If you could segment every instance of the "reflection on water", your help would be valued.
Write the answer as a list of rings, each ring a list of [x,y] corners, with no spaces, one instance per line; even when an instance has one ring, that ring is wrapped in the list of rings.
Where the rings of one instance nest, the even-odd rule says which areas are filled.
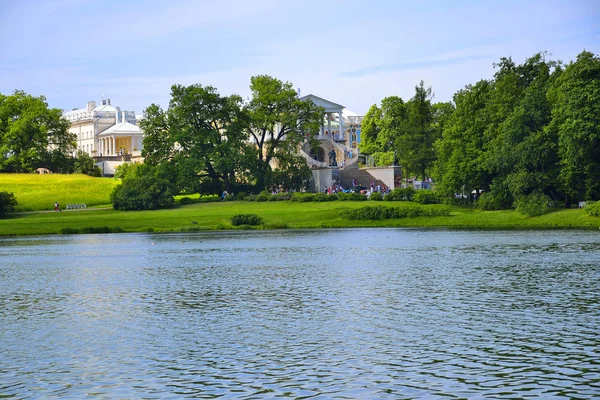
[[[396,229],[212,233],[168,235],[122,234],[0,239],[0,397],[199,398],[313,397],[318,398],[412,398],[448,396],[458,398],[598,398],[600,394],[600,236],[595,232],[452,232]]]

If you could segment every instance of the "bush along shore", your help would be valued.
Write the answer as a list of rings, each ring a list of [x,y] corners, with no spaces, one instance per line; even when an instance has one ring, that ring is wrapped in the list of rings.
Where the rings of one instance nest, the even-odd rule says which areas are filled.
[[[600,220],[595,206],[588,208],[589,212],[583,209],[558,209],[538,216],[530,217],[513,210],[485,211],[474,207],[454,206],[435,204],[422,205],[411,201],[384,201],[376,202],[363,200],[327,201],[225,201],[203,202],[199,199],[192,199],[190,204],[177,205],[171,208],[145,211],[118,211],[110,209],[64,212],[47,212],[16,214],[0,220],[0,236],[23,235],[140,232],[187,232],[244,229],[311,229],[334,228],[391,227],[462,229],[590,229],[599,230]]]

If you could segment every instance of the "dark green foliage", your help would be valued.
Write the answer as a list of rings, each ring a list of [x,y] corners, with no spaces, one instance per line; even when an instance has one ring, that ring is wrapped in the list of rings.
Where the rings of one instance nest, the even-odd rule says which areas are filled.
[[[248,196],[246,192],[242,191],[236,194],[236,200],[240,201],[245,199]]]
[[[263,219],[255,214],[236,214],[231,218],[232,226],[242,226],[244,225],[253,226],[259,225],[263,223]]]
[[[519,66],[510,58],[503,58],[495,65],[497,71],[493,79],[468,86],[454,95],[456,109],[443,128],[442,139],[436,143],[437,158],[435,174],[438,184],[436,188],[448,198],[458,193],[487,192],[493,196],[479,201],[484,209],[497,209],[529,204],[530,194],[542,193],[554,201],[562,201],[566,205],[581,200],[600,199],[600,86],[600,57],[584,50],[576,59],[565,67],[558,61],[548,60],[548,53],[537,53]]]
[[[461,197],[452,196],[448,197],[444,197],[441,199],[443,204],[454,206],[470,206],[473,204],[471,201],[468,197]]]
[[[283,193],[276,194],[272,194],[268,197],[268,201],[283,201],[290,200],[292,196],[292,193],[286,192],[281,192]]]
[[[428,208],[420,207],[397,207],[375,206],[367,206],[342,213],[341,216],[350,220],[378,220],[404,218],[412,218],[422,216],[449,216],[451,211],[449,207]]]
[[[8,96],[0,94],[0,155],[0,172],[28,172],[40,167],[47,168],[55,172],[70,172],[71,167],[70,156],[75,148],[75,135],[69,133],[69,122],[62,118],[62,111],[56,108],[50,109],[44,96],[35,97],[17,89],[13,94]]]
[[[585,209],[588,214],[595,217],[600,217],[600,201],[595,201],[597,202],[587,202]]]
[[[536,216],[542,215],[551,211],[550,207],[549,207],[551,200],[547,195],[537,192],[524,196],[520,197],[515,201],[516,209],[520,213],[531,217]]]
[[[194,200],[188,197],[184,197],[180,199],[179,202],[180,205],[185,205],[194,203]]]
[[[146,164],[137,166],[127,174],[121,185],[117,186],[111,194],[111,200],[113,204],[113,208],[117,210],[145,210],[171,206],[174,202],[174,186],[172,176],[169,176],[168,170]]]
[[[115,170],[114,178],[118,178],[120,179],[124,178],[131,169],[136,168],[130,163],[126,163],[119,165]]]
[[[366,201],[367,199],[366,195],[365,195],[353,192],[347,193],[340,192],[342,193],[337,193],[337,198],[341,201]]]
[[[370,195],[369,200],[374,201],[381,201],[383,200],[383,196],[382,194],[378,192],[375,192]]]
[[[383,200],[390,201],[412,201],[416,190],[412,187],[408,187],[406,188],[397,188],[392,191],[385,196]]]
[[[488,211],[499,210],[505,208],[503,205],[503,201],[502,197],[495,193],[491,192],[486,192],[481,195],[477,201],[477,204],[480,209]]]
[[[314,201],[315,195],[315,193],[309,193],[295,192],[297,193],[293,193],[291,200],[291,201],[298,202],[310,202]]]
[[[5,216],[10,213],[13,212],[15,207],[18,203],[13,192],[8,192],[2,191],[4,192],[0,192],[0,218]]]
[[[313,142],[323,122],[324,109],[309,101],[300,100],[297,93],[292,84],[266,75],[252,76],[250,87],[252,94],[250,101],[246,103],[243,109],[248,118],[244,128],[246,138],[251,138],[256,147],[249,168],[256,183],[257,189],[261,190],[278,181],[283,184],[285,189],[298,188],[310,174],[305,162],[295,155],[299,145],[306,141]],[[280,172],[273,173],[271,163],[274,159],[278,161],[282,171],[286,171],[287,177],[281,176]]]
[[[394,161],[394,153],[393,151],[390,151],[386,152],[375,152],[372,154],[374,161],[375,166],[389,166],[393,165]]]
[[[75,173],[79,173],[84,174],[95,177],[99,177],[103,174],[100,168],[94,164],[94,159],[84,151],[79,150],[77,153],[77,156],[75,160],[74,169]]]
[[[323,193],[310,193],[294,192],[290,200],[297,202],[323,202],[334,201],[338,199],[337,196]]]
[[[436,193],[430,190],[417,190],[412,198],[412,202],[413,201],[420,204],[435,204],[439,203],[437,194]]]

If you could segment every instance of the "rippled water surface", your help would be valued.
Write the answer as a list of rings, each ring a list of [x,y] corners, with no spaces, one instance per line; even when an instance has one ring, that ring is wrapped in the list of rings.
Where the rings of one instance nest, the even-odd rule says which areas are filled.
[[[218,398],[310,397],[315,398],[587,398],[600,398],[600,234],[596,232],[457,232],[394,229],[358,230],[180,234],[169,235],[123,234],[0,239],[0,397],[31,398]]]

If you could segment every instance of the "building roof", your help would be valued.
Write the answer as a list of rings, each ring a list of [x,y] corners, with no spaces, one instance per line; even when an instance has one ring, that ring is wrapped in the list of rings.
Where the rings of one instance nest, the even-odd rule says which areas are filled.
[[[117,110],[116,108],[108,104],[104,104],[104,105],[101,104],[93,109],[93,111],[102,112],[116,112]]]
[[[315,104],[324,107],[326,110],[326,112],[334,112],[339,111],[339,110],[344,108],[344,106],[330,101],[315,95],[311,94],[298,98],[301,100],[308,100],[308,99],[312,100]]]
[[[111,127],[99,134],[99,137],[110,136],[122,136],[141,135],[142,132],[139,126],[132,124],[128,122],[121,122]]]

